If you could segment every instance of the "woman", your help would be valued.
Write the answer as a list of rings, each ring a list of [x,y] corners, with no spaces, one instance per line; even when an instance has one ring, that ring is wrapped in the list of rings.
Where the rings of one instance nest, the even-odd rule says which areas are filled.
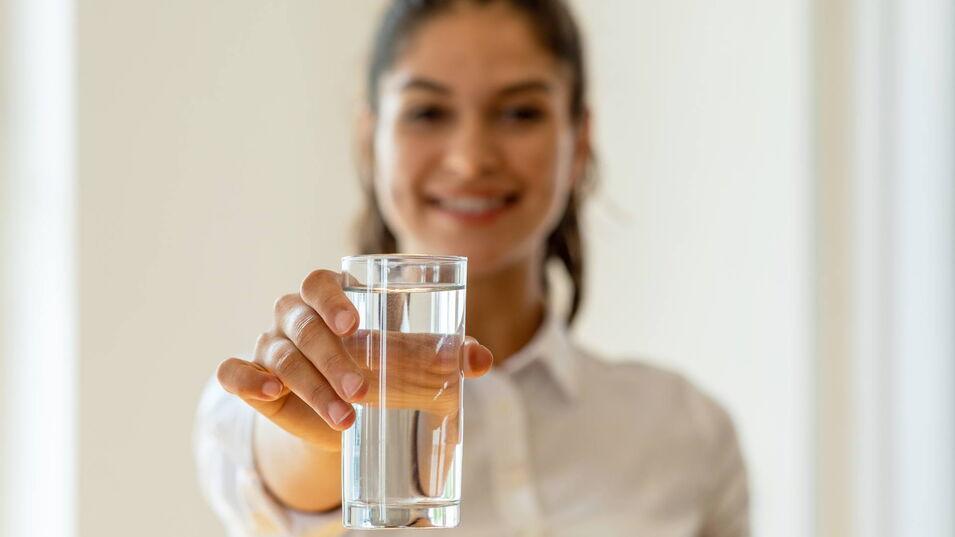
[[[367,109],[361,124],[368,210],[361,222],[360,249],[370,254],[395,251],[468,256],[468,331],[463,364],[468,386],[462,523],[456,535],[576,535],[735,536],[748,534],[748,498],[745,472],[730,418],[717,404],[676,375],[636,363],[610,365],[569,343],[566,333],[583,296],[583,257],[576,213],[591,156],[584,62],[577,27],[560,0],[398,0],[391,2],[377,34],[369,71]],[[204,394],[197,421],[197,458],[204,491],[232,535],[340,535],[340,433],[354,422],[351,403],[362,399],[368,386],[340,340],[356,329],[357,313],[344,296],[336,273],[320,269],[306,276],[298,292],[277,300],[273,327],[259,337],[251,363],[234,357],[224,361]],[[558,318],[548,298],[545,264],[554,258],[564,265],[574,286],[567,319]]]

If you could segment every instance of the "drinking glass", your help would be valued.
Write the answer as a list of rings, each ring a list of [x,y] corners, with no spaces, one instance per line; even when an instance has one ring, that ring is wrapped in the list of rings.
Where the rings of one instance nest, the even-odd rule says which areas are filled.
[[[354,405],[356,416],[354,424],[342,434],[342,479],[343,525],[348,528],[453,527],[459,524],[460,508],[462,440],[462,351],[465,331],[466,257],[409,255],[367,255],[342,258],[342,287],[360,315],[360,326],[354,335],[344,338],[346,348],[361,368],[369,386],[365,399]]]

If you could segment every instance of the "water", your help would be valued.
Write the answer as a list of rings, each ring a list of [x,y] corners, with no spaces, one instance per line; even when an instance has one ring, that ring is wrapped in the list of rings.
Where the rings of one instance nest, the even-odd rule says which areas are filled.
[[[343,434],[343,505],[345,526],[351,527],[456,526],[458,522],[461,482],[462,435],[461,395],[461,346],[464,338],[465,290],[462,285],[416,285],[386,289],[345,288],[346,294],[359,311],[361,322],[357,333],[345,341],[348,350],[364,370],[371,387],[363,403],[354,405],[357,416],[354,425]]]

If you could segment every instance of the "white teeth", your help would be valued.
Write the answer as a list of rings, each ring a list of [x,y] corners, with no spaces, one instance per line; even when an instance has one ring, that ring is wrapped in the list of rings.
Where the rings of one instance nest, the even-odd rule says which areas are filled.
[[[505,205],[505,198],[467,197],[458,197],[439,200],[439,205],[446,209],[457,212],[478,214],[498,209]]]

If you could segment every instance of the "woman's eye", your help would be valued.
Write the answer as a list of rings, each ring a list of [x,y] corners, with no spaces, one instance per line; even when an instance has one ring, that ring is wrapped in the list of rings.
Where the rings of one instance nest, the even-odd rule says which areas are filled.
[[[521,123],[529,123],[538,121],[543,118],[545,114],[543,110],[534,106],[516,106],[503,109],[501,113],[502,119],[508,122]]]
[[[419,123],[436,123],[446,118],[448,114],[446,110],[440,107],[431,105],[415,107],[406,112],[406,119],[412,122]]]

